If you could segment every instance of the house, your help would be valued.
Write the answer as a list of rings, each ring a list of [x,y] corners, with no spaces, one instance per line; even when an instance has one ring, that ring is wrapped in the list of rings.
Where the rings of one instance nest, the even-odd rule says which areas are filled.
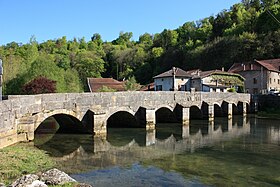
[[[174,67],[170,70],[153,77],[154,79],[155,91],[174,91],[178,90],[185,91],[190,90],[190,81],[191,77],[187,74],[187,72],[179,68],[175,67]]]
[[[202,71],[198,69],[196,70],[187,71],[187,73],[191,75],[192,78],[191,83],[191,87],[196,89],[194,90],[198,91],[209,92],[227,92],[229,88],[235,88],[237,91],[241,89],[244,85],[244,78],[238,74],[226,72],[223,70],[218,70]]]
[[[88,85],[90,92],[97,92],[101,90],[101,89],[105,87],[118,91],[125,91],[125,87],[124,82],[121,82],[116,80],[112,78],[89,78],[87,79]]]
[[[280,89],[280,59],[271,59],[267,60],[255,60],[251,62],[243,63],[234,63],[228,71],[229,72],[233,73],[237,73],[244,77],[245,77],[245,90],[247,93],[254,94],[265,94],[269,93],[273,91],[279,91]]]
[[[162,90],[163,91],[175,90],[186,91],[190,91],[192,87],[195,91],[213,92],[226,92],[229,88],[236,87],[242,87],[244,83],[244,78],[238,74],[226,72],[222,70],[201,71],[200,69],[185,71],[179,68],[174,67],[168,71],[158,75],[154,77],[155,90],[158,91]]]

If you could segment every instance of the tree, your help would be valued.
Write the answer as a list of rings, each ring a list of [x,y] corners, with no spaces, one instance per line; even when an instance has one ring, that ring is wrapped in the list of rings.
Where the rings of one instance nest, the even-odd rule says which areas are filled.
[[[137,82],[134,76],[132,77],[130,77],[127,81],[126,79],[125,86],[125,90],[130,90],[131,91],[140,89],[141,85],[137,83]]]
[[[55,93],[56,89],[56,81],[55,81],[48,79],[45,77],[39,76],[41,77],[38,77],[29,82],[22,87],[22,90],[24,94],[36,94],[51,93]]]

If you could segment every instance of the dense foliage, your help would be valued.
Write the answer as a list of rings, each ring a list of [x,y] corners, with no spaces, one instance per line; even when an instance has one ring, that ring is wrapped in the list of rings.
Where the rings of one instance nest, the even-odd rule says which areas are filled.
[[[152,77],[175,66],[182,68],[186,70],[197,68],[204,70],[228,68],[235,62],[244,62],[257,59],[280,58],[280,4],[279,0],[243,0],[242,2],[234,5],[228,10],[221,11],[218,15],[205,18],[195,22],[187,22],[178,28],[173,30],[166,29],[159,33],[153,35],[146,33],[140,36],[138,41],[131,41],[133,33],[129,32],[121,32],[118,38],[110,42],[103,42],[99,33],[93,34],[91,40],[87,42],[85,38],[69,40],[64,37],[57,39],[39,43],[32,36],[29,43],[23,44],[12,42],[0,47],[0,58],[2,58],[4,63],[4,94],[21,94],[22,85],[39,76],[44,76],[57,82],[57,92],[79,92],[86,91],[86,77],[112,77],[118,80],[128,79],[135,76],[136,81],[142,84],[146,84],[152,82]]]

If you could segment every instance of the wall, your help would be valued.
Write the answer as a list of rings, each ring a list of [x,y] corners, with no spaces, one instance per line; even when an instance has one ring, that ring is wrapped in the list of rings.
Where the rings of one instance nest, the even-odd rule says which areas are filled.
[[[276,72],[269,72],[268,75],[268,90],[275,89],[280,91],[280,73]]]

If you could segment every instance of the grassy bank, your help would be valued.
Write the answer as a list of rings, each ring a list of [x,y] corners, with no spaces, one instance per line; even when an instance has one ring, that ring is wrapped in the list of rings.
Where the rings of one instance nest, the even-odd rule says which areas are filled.
[[[257,115],[259,116],[257,117],[263,117],[267,118],[280,119],[280,109],[270,108],[266,108],[268,109],[265,109],[261,111],[259,111]]]
[[[45,152],[38,149],[33,146],[25,144],[18,144],[16,145],[11,146],[1,149],[0,150],[0,183],[10,184],[12,182],[23,175],[27,174],[36,173],[50,169],[54,167],[55,163]]]

